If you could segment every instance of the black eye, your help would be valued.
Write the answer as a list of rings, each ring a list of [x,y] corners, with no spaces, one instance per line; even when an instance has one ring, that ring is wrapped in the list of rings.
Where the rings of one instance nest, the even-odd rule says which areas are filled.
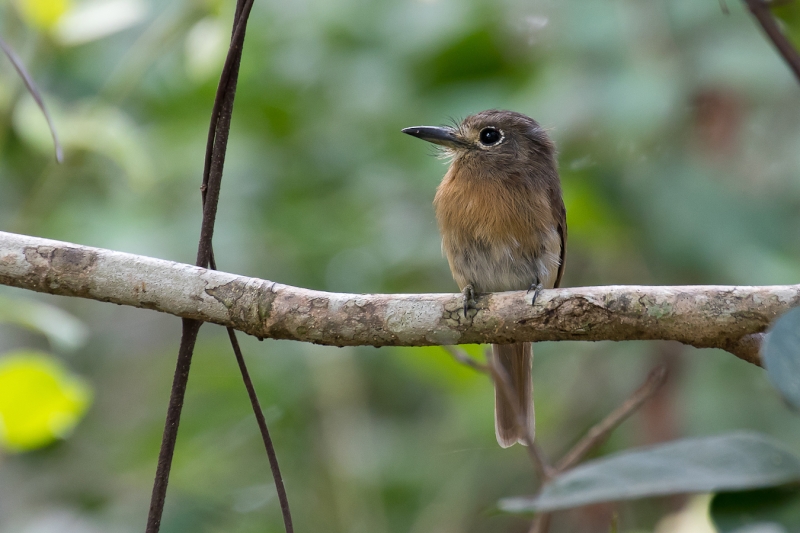
[[[488,127],[481,130],[479,137],[481,144],[488,146],[493,145],[499,142],[502,138],[502,134],[496,129],[492,127]]]

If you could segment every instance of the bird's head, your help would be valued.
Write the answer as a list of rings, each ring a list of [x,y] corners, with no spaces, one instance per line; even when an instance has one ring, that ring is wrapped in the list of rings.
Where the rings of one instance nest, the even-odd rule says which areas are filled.
[[[441,146],[445,155],[457,161],[481,164],[497,167],[518,163],[555,164],[554,159],[555,149],[546,132],[536,121],[527,116],[517,112],[498,110],[487,110],[469,116],[456,125],[440,127],[422,126],[405,128],[401,132]]]

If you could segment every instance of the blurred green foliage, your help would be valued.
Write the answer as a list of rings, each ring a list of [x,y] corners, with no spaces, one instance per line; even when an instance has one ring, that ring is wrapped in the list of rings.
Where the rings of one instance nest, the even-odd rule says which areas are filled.
[[[758,531],[778,533],[787,533],[797,531],[800,526],[800,495],[795,487],[772,488],[733,493],[721,493],[715,496],[710,507],[714,522],[720,533],[751,531]]]
[[[531,115],[549,128],[558,146],[570,229],[565,285],[714,283],[719,284],[795,283],[800,275],[800,113],[797,84],[741,5],[732,1],[726,17],[716,1],[476,0],[257,0],[249,24],[215,236],[218,265],[225,270],[318,289],[363,292],[443,292],[456,290],[441,252],[431,202],[445,165],[420,144],[398,132],[404,126],[441,123],[486,108],[508,108]],[[43,91],[65,145],[66,162],[56,166],[45,124],[8,62],[0,61],[0,229],[188,262],[193,262],[200,221],[199,186],[210,110],[230,28],[232,0],[120,0],[99,2],[16,0],[0,4],[0,33],[22,56]],[[497,499],[533,490],[532,472],[520,447],[501,451],[493,439],[491,385],[436,349],[340,349],[245,339],[244,346],[276,443],[299,531],[395,532],[527,530],[526,520],[494,512]],[[0,295],[63,307],[89,327],[88,344],[72,352],[23,327],[0,325],[0,353],[22,347],[57,351],[72,370],[88,378],[96,391],[93,407],[68,440],[39,451],[0,459],[0,531],[140,531],[144,523],[179,335],[179,320],[156,313],[3,289]],[[600,453],[681,436],[699,436],[742,427],[762,431],[800,448],[800,428],[760,371],[722,352],[693,350],[655,343],[536,345],[537,440],[554,457],[635,388],[655,361],[667,361],[673,376],[665,390],[613,436]],[[280,515],[262,446],[223,331],[208,325],[201,332],[173,469],[163,533],[281,531]],[[619,531],[648,530],[682,502],[660,500],[619,505]],[[556,514],[552,531],[608,531],[612,506]]]

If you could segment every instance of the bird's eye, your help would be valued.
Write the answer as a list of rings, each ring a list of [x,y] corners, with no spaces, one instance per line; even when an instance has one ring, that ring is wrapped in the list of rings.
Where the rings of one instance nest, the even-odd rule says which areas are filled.
[[[490,146],[498,143],[502,138],[501,132],[496,129],[492,127],[488,127],[481,130],[479,137],[481,143],[486,146]]]

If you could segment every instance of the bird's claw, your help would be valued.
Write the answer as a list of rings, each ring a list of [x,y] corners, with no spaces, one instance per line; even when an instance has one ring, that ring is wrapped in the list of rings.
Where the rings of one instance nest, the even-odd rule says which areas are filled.
[[[468,285],[462,290],[463,298],[463,309],[465,318],[469,317],[468,316],[468,312],[469,308],[473,306],[475,302],[475,293],[474,289],[472,285]]]
[[[527,293],[533,291],[533,295],[531,301],[531,306],[534,306],[538,297],[540,293],[543,288],[543,285],[537,281],[530,286]]]

